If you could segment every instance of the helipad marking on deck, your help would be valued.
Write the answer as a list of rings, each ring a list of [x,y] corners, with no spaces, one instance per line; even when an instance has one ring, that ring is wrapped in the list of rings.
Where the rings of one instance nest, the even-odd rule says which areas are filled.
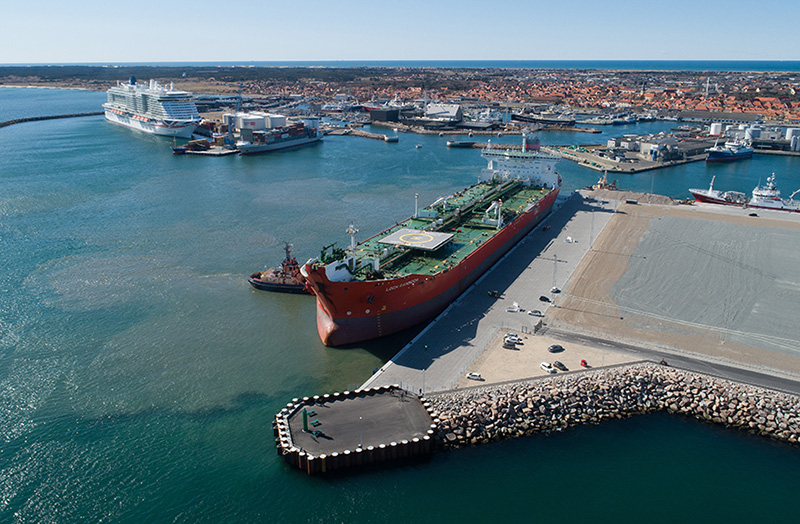
[[[404,247],[430,251],[436,250],[450,240],[454,234],[435,231],[426,231],[407,228],[403,228],[379,240],[380,243],[389,244]]]
[[[398,237],[401,241],[406,243],[417,244],[429,242],[433,241],[434,237],[428,234],[405,234]]]

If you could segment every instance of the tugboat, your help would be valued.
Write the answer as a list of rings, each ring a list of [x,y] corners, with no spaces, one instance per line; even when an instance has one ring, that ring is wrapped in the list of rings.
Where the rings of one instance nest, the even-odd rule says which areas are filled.
[[[607,171],[604,171],[603,175],[596,184],[588,186],[584,189],[591,190],[606,190],[617,191],[616,180],[612,182],[608,182],[607,177]]]
[[[299,265],[296,259],[291,256],[291,250],[293,246],[287,242],[284,247],[285,257],[280,266],[276,268],[269,268],[263,271],[254,272],[248,279],[249,283],[255,288],[261,290],[279,292],[303,294],[310,294],[306,287],[304,278],[301,274]]]

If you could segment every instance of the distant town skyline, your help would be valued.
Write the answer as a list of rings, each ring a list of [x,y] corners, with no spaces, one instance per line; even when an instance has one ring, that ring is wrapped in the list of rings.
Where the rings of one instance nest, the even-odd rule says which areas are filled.
[[[201,0],[189,3],[170,3],[142,0],[133,4],[82,0],[70,3],[45,0],[38,2],[14,2],[4,7],[4,21],[0,37],[0,63],[111,63],[140,62],[434,60],[800,60],[793,41],[800,5],[769,0],[757,4],[714,0],[703,2],[677,0],[656,6],[648,2],[571,0],[550,3],[501,0],[490,2],[443,0],[432,2],[410,0],[401,4],[349,0],[337,3],[312,0],[306,3],[234,1],[223,3]]]

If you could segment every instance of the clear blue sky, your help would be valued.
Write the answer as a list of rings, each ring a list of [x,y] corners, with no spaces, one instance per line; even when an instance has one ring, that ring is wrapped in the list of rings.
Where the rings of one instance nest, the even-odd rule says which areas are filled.
[[[800,60],[796,37],[800,16],[800,1],[768,0],[757,2],[706,0],[631,1],[627,0],[493,0],[458,0],[389,2],[358,0],[245,1],[195,0],[183,1],[9,0],[3,3],[0,25],[0,63],[129,62],[182,61],[363,60],[729,60]]]

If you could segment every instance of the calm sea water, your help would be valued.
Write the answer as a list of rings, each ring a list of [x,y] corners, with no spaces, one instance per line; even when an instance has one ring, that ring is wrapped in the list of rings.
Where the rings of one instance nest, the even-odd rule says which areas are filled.
[[[310,478],[285,466],[275,454],[270,424],[273,414],[294,397],[353,388],[396,352],[413,332],[344,350],[322,347],[315,332],[313,298],[252,291],[244,278],[253,271],[280,261],[282,241],[292,241],[299,259],[312,257],[324,243],[348,243],[344,230],[352,219],[365,237],[411,214],[416,191],[425,203],[473,182],[484,163],[477,150],[447,150],[445,137],[402,135],[397,145],[351,137],[329,137],[318,146],[268,156],[209,158],[172,156],[168,139],[144,135],[107,123],[102,116],[22,124],[0,129],[0,456],[0,522],[404,522],[500,520],[582,522],[794,519],[800,455],[796,448],[676,417],[656,415],[436,455],[428,462],[386,471],[326,479]],[[774,170],[785,193],[800,187],[800,159],[759,156],[731,166],[691,165],[620,178],[623,188],[687,197],[689,187],[706,187],[713,172],[717,187],[748,190]],[[105,94],[62,90],[0,89],[0,120],[20,116],[98,110]],[[600,143],[617,133],[667,130],[669,122],[605,129],[603,135],[542,133],[543,144]],[[596,181],[598,174],[562,161],[565,192]]]

